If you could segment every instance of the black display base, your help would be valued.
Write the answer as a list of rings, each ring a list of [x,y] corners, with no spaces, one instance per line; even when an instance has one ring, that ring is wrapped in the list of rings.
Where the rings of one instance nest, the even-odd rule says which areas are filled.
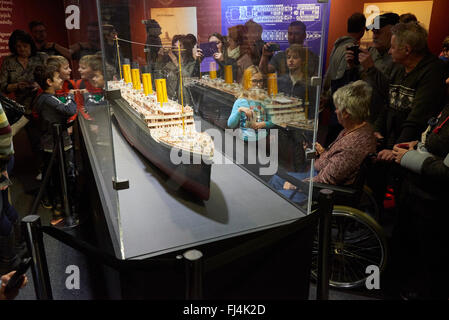
[[[204,261],[203,286],[203,299],[231,300],[236,299],[287,299],[304,300],[308,299],[309,295],[312,243],[317,227],[318,213],[300,218],[300,224],[297,231],[271,245],[263,246],[261,244],[266,234],[285,227],[286,225],[197,246],[191,248],[202,252]],[[119,270],[104,266],[99,268],[102,272],[97,272],[98,278],[102,277],[104,288],[100,291],[105,293],[102,299],[128,299],[177,300],[186,298],[186,272],[183,262],[176,267],[168,267],[159,271]],[[83,145],[83,165],[87,191],[91,212],[89,224],[92,228],[92,237],[95,241],[97,247],[116,257],[113,243],[101,202],[99,192],[85,147]],[[239,258],[234,260],[235,254],[214,263],[213,270],[209,260],[222,253],[252,240],[254,241],[254,247],[248,247],[239,252]],[[183,250],[160,255],[149,259],[167,259],[172,261],[190,249]],[[148,260],[141,260],[143,265]]]
[[[271,300],[281,299],[308,300],[309,294],[312,242],[317,226],[317,218],[315,213],[303,219],[303,227],[295,233],[275,244],[254,252],[249,252],[241,258],[231,263],[225,263],[214,270],[204,272],[203,279],[203,299],[227,300],[240,299],[254,299]],[[145,299],[160,300],[185,299],[185,269],[168,269],[163,272],[121,271],[104,266],[102,272],[104,279],[105,299]],[[91,222],[94,226],[94,237],[99,248],[114,255],[113,246],[96,187],[92,176],[89,188],[90,201],[93,213]],[[205,260],[248,241],[260,238],[274,229],[271,229],[208,244],[194,248],[201,251]],[[172,259],[188,250],[158,256],[157,259]]]

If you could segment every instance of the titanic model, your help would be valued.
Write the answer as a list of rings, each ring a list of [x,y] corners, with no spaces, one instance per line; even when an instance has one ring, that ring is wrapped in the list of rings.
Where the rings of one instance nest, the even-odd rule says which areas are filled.
[[[115,117],[122,133],[128,142],[149,160],[183,188],[203,200],[209,199],[210,191],[210,181],[211,167],[214,150],[213,141],[207,133],[196,132],[193,116],[193,111],[191,107],[180,104],[167,98],[165,79],[155,79],[156,95],[152,89],[151,75],[147,73],[142,74],[143,90],[141,85],[139,69],[132,68],[132,76],[129,65],[123,64],[124,80],[108,82],[107,98],[113,107]],[[172,160],[174,155],[185,160],[180,163]]]
[[[200,85],[226,93],[238,98],[243,90],[249,92],[248,99],[262,102],[269,118],[272,122],[278,125],[283,126],[288,123],[302,123],[307,122],[308,118],[309,104],[307,94],[305,103],[302,99],[294,97],[286,96],[282,93],[278,93],[277,82],[277,78],[276,74],[268,74],[268,91],[261,89],[252,89],[250,84],[251,82],[251,71],[245,70],[243,85],[233,82],[232,73],[232,66],[225,66],[225,80],[216,78],[216,71],[211,71],[209,77],[205,76],[195,81]]]

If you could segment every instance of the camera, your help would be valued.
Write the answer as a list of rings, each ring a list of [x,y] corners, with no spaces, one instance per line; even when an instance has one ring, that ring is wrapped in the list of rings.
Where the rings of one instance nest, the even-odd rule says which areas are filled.
[[[348,47],[347,50],[352,51],[354,55],[354,60],[353,60],[355,65],[359,65],[360,64],[359,57],[359,53],[361,52],[358,45],[355,45]]]
[[[275,43],[273,43],[268,46],[268,51],[273,52],[280,51],[280,47],[279,44]]]

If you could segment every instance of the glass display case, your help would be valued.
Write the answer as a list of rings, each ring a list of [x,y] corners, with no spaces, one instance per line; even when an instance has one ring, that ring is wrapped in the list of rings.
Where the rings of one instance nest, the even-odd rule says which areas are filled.
[[[83,112],[80,123],[111,232],[117,256],[124,259],[148,257],[285,224],[306,216],[311,212],[314,146],[316,139],[317,118],[328,14],[328,4],[314,0],[268,1],[200,0],[178,1],[146,0],[98,0],[95,4],[91,1],[76,1],[81,13],[81,29],[68,31],[73,57],[72,65],[88,92],[82,92]],[[293,185],[285,180],[286,175],[301,181],[301,185]],[[99,56],[103,65],[99,73],[95,66]]]

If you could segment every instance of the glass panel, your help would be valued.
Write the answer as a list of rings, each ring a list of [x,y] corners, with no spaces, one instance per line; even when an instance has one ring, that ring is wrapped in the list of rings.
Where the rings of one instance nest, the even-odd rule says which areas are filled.
[[[152,253],[131,246],[133,239],[128,232],[132,230],[135,238],[140,231],[143,236],[156,225],[167,233],[175,224],[179,240],[153,250],[161,252],[254,231],[298,218],[311,212],[311,178],[314,172],[312,160],[308,160],[307,153],[314,150],[319,99],[319,89],[328,16],[328,6],[313,0],[258,0],[243,2],[236,0],[204,0],[166,1],[154,0],[112,1],[101,0],[103,57],[107,87],[107,101],[111,104],[114,115],[111,123],[114,138],[117,175],[133,176],[131,160],[145,168],[129,183],[136,196],[134,203],[127,202],[127,191],[119,192],[120,207],[136,208],[157,195],[157,199],[142,209],[154,216],[156,210],[162,209],[164,214],[147,225],[141,212],[121,218],[125,258]],[[253,207],[243,204],[238,217],[234,219],[233,207],[245,195],[256,202]],[[228,217],[218,218],[219,227],[201,219],[209,217],[219,206]],[[194,222],[203,223],[199,237],[188,225]],[[261,207],[260,217],[244,216],[257,205]],[[292,215],[282,216],[284,205],[294,208]],[[294,191],[283,179],[288,178],[299,187]],[[117,144],[125,140],[124,153],[119,154]],[[280,205],[271,209],[268,198]],[[137,193],[147,198],[139,204]],[[185,212],[179,219],[176,207]],[[232,171],[238,175],[231,182]],[[182,237],[185,231],[190,237]]]
[[[103,74],[114,74],[114,70],[107,69],[103,73],[103,57],[109,58],[109,55],[104,55],[102,49],[101,32],[103,28],[99,28],[98,13],[96,2],[88,0],[74,1],[65,0],[64,4],[67,9],[68,37],[71,59],[72,79],[67,82],[67,90],[73,90],[78,108],[78,118],[85,143],[108,224],[111,232],[115,234],[113,238],[113,243],[117,256],[122,256],[122,251],[118,198],[117,192],[113,186],[113,181],[117,181],[114,157],[114,146],[112,138],[111,126],[110,107],[108,103],[104,98],[104,85]],[[76,20],[80,17],[79,26]],[[111,52],[106,49],[107,54]]]

